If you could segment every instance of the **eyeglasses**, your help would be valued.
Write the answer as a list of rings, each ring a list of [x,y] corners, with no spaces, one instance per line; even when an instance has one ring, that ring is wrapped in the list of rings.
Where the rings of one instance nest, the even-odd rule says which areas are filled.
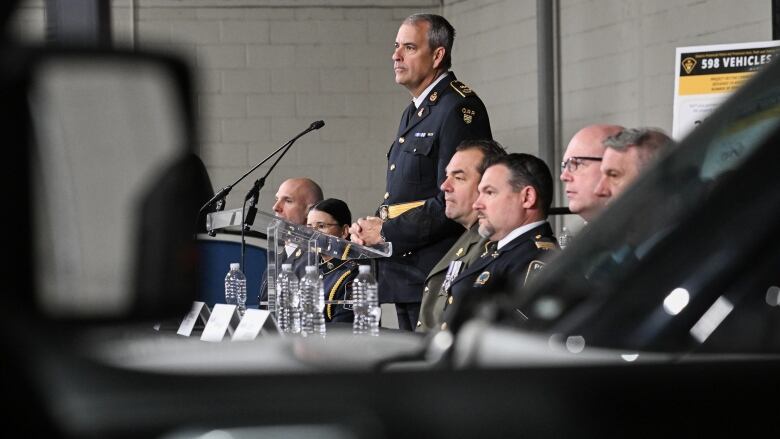
[[[561,163],[561,172],[567,169],[569,173],[573,173],[583,164],[587,161],[602,161],[601,157],[574,156],[573,156],[568,158]]]
[[[316,222],[318,223],[311,224],[307,224],[307,227],[316,229],[322,231],[326,230],[330,227],[336,226],[340,225],[336,223],[330,223]]]

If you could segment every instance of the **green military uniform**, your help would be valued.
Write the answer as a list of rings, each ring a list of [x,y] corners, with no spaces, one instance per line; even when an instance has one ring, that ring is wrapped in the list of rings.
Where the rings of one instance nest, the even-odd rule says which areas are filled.
[[[478,234],[479,223],[475,223],[470,229],[463,233],[460,237],[436,265],[427,276],[423,293],[419,320],[416,326],[416,331],[425,332],[433,328],[439,328],[443,320],[443,315],[448,293],[442,290],[441,286],[444,282],[451,261],[462,261],[461,272],[465,270],[471,262],[479,258],[482,246],[481,244],[485,239]]]

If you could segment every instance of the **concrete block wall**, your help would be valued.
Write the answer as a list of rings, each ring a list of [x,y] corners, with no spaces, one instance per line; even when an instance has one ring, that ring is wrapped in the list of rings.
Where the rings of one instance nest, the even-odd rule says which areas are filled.
[[[260,208],[270,211],[276,189],[285,178],[306,175],[322,185],[326,197],[344,198],[356,216],[373,214],[384,192],[385,155],[397,128],[401,112],[408,102],[408,92],[393,82],[391,57],[392,46],[400,21],[409,14],[420,11],[440,12],[437,1],[394,2],[314,1],[302,6],[293,1],[266,1],[140,0],[137,19],[137,41],[140,47],[163,46],[181,50],[195,61],[199,78],[198,98],[203,136],[202,154],[216,190],[225,186],[316,120],[325,120],[324,128],[299,139],[273,172],[261,194]],[[263,174],[267,166],[263,166],[234,189],[228,199],[228,208],[239,207],[252,182]]]
[[[226,185],[316,119],[326,120],[325,128],[301,138],[277,168],[261,195],[261,208],[269,211],[276,187],[284,177],[306,175],[321,183],[327,195],[347,200],[356,216],[372,213],[384,191],[385,154],[396,129],[401,112],[408,102],[408,93],[393,82],[390,58],[392,44],[400,21],[410,13],[422,11],[443,13],[457,29],[453,66],[460,79],[471,86],[487,103],[495,137],[512,151],[536,153],[538,149],[537,106],[536,0],[311,0],[304,7],[294,0],[113,0],[115,43],[176,49],[193,60],[198,80],[198,101],[203,139],[201,150],[216,189]],[[654,0],[558,0],[560,35],[560,150],[577,130],[588,123],[611,122],[632,126],[649,125],[671,130],[675,46],[769,40],[771,36],[771,2],[767,0]],[[15,33],[26,39],[43,40],[44,28],[43,0],[27,0],[13,23]],[[230,194],[228,207],[238,207],[253,179],[262,175],[257,172]]]
[[[584,125],[599,122],[611,122],[634,126],[643,125],[656,126],[671,132],[674,79],[674,53],[677,46],[771,40],[771,2],[763,0],[732,2],[725,0],[559,0],[561,111],[561,143],[564,148],[573,134]],[[490,113],[495,137],[512,151],[536,153],[538,147],[537,106],[536,0],[444,0],[443,13],[457,29],[454,68],[464,81],[470,84],[485,101]]]

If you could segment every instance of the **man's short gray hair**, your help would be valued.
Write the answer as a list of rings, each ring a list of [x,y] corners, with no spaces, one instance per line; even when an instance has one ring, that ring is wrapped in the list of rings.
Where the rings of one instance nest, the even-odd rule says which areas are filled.
[[[419,22],[427,22],[430,26],[427,35],[428,39],[428,43],[432,51],[442,46],[446,50],[440,67],[444,70],[449,70],[451,67],[451,54],[454,42],[455,30],[453,26],[441,15],[419,13],[411,15],[404,20],[403,22],[415,25]]]
[[[640,166],[643,167],[656,157],[662,151],[673,144],[672,139],[660,129],[656,128],[641,127],[624,129],[612,136],[607,137],[603,142],[605,146],[622,152],[631,147],[639,148],[639,152]]]

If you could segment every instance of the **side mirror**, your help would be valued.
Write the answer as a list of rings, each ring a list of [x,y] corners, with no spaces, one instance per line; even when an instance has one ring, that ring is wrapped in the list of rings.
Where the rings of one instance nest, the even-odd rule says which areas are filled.
[[[201,161],[194,154],[196,138],[191,80],[185,63],[169,56],[139,52],[57,48],[5,50],[0,57],[0,89],[6,98],[1,102],[5,130],[11,140],[11,162],[24,174],[11,180],[6,174],[4,188],[13,188],[12,202],[18,207],[7,213],[5,232],[13,231],[5,259],[13,262],[7,275],[10,298],[23,304],[23,308],[49,319],[85,322],[160,318],[184,314],[198,293],[198,260],[195,240],[198,207],[209,197],[211,186]]]

